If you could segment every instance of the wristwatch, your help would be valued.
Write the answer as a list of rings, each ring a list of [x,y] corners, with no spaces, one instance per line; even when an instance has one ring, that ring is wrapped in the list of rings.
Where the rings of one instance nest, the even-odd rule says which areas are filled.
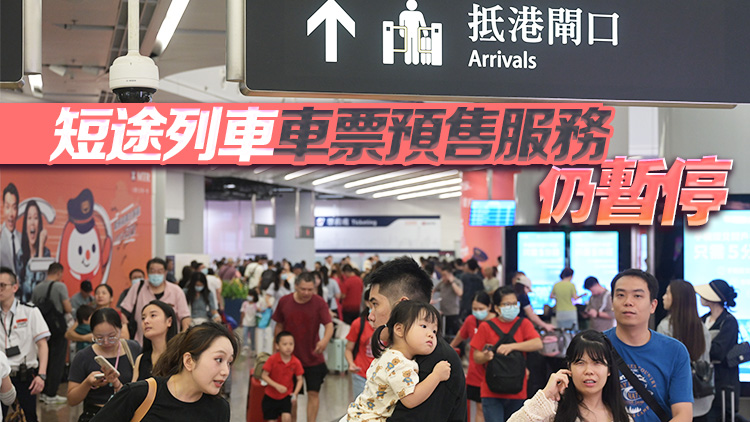
[[[47,377],[46,374],[38,374],[36,375],[42,379],[42,380],[46,382]]]

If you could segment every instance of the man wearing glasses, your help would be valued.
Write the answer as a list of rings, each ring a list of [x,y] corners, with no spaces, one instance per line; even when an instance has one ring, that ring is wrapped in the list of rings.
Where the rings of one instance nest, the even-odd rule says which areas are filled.
[[[49,363],[48,379],[40,398],[43,403],[54,404],[62,404],[68,402],[65,397],[56,395],[63,373],[68,344],[64,336],[64,329],[55,331],[55,324],[48,314],[47,324],[50,328],[50,336],[47,340]],[[48,268],[47,279],[34,287],[31,297],[31,302],[43,312],[42,301],[49,300],[59,315],[72,314],[72,306],[66,285],[60,281],[63,275],[64,268],[60,263],[54,262]]]
[[[11,368],[11,380],[17,391],[17,397],[28,422],[37,422],[36,405],[36,395],[42,391],[45,385],[47,370],[48,352],[47,339],[50,335],[46,322],[38,308],[20,303],[15,297],[18,285],[16,276],[12,269],[5,267],[0,267],[0,318],[2,322],[2,330],[0,330],[0,342],[9,361]],[[7,413],[8,407],[2,405],[3,414]]]

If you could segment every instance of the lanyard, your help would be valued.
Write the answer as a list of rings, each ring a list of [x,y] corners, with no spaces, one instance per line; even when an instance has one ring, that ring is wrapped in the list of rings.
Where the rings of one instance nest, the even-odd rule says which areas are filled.
[[[5,349],[9,348],[8,347],[8,340],[10,336],[12,331],[12,327],[14,318],[14,315],[10,310],[8,311],[11,315],[11,320],[9,325],[7,329],[5,327],[5,316],[3,315],[2,321],[3,329],[6,334],[5,343]]]

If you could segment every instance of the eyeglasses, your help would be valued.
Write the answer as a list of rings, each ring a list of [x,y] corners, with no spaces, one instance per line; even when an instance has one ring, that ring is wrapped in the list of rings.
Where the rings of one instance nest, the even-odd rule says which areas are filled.
[[[16,283],[0,283],[0,290],[5,290],[5,289],[10,287],[14,285]]]
[[[110,344],[114,343],[119,339],[119,335],[111,335],[113,336],[108,336],[104,337],[94,336],[94,342],[100,346],[105,344],[106,343]]]

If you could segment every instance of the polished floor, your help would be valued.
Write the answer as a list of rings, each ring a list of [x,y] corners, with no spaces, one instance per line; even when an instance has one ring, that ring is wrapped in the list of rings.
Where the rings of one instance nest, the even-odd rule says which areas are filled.
[[[327,376],[320,393],[321,403],[318,415],[318,422],[327,422],[338,421],[344,414],[348,405],[351,401],[351,380],[349,376],[331,373]],[[231,409],[231,422],[246,422],[247,395],[251,371],[253,367],[253,360],[242,353],[233,367],[232,376]],[[60,405],[49,405],[38,402],[37,408],[40,421],[45,422],[76,422],[81,412],[82,405],[71,407],[64,404]],[[306,411],[306,398],[302,394],[299,399],[300,410],[297,422],[307,422]],[[64,396],[67,390],[67,384],[62,384],[58,394]]]

